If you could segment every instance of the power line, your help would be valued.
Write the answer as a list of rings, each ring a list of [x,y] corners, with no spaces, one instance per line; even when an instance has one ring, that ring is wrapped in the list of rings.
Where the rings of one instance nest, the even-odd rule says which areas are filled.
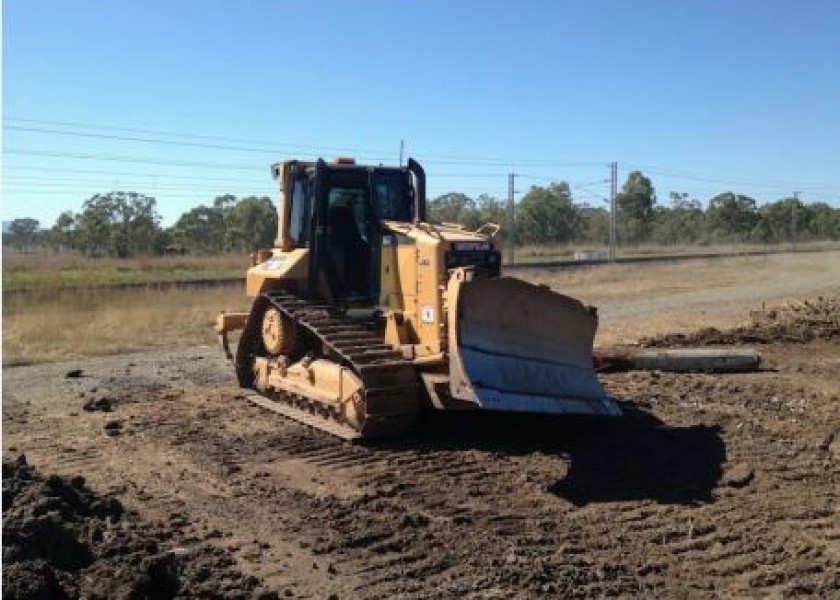
[[[617,256],[617,244],[618,240],[617,233],[617,189],[618,163],[614,161],[610,165],[610,194],[609,201],[610,205],[609,216],[609,263],[615,263]]]
[[[3,121],[29,123],[86,129],[92,130],[113,131],[157,135],[176,138],[208,140],[218,142],[226,142],[263,145],[272,148],[276,147],[276,142],[251,138],[242,138],[214,135],[187,133],[138,128],[117,127],[113,126],[67,121],[60,121],[5,117]],[[358,152],[367,153],[372,151],[353,148],[326,146],[316,146],[284,142],[284,146],[302,149],[331,151],[336,152]],[[373,151],[377,154],[386,155],[386,151]]]
[[[516,233],[515,206],[515,180],[516,174],[511,171],[508,176],[508,193],[506,209],[507,233],[506,245],[507,253],[507,264],[512,265],[515,263],[515,258],[514,245]]]
[[[156,190],[194,190],[198,193],[203,193],[208,190],[219,189],[253,189],[266,187],[244,182],[215,183],[206,185],[159,183],[152,181],[139,181],[107,179],[78,181],[68,180],[45,180],[37,178],[24,178],[19,180],[12,178],[8,181],[4,182],[3,189],[17,193],[36,193],[57,191],[67,193],[77,193],[89,188],[135,187]],[[467,188],[460,188],[459,192],[464,193],[468,192],[475,196],[486,195],[494,197],[498,194],[497,190],[488,191],[485,187],[479,190]],[[453,189],[441,188],[438,194],[433,187],[429,192],[430,195],[443,195],[449,193],[453,193]],[[259,195],[271,195],[270,192],[261,191]]]
[[[31,124],[27,125],[4,125],[4,129],[32,133],[123,141],[148,144],[267,154],[294,154],[302,150],[301,158],[318,156],[325,151],[334,152],[371,153],[379,156],[359,156],[362,161],[379,162],[391,153],[367,149],[285,143],[282,148],[271,142],[262,140],[137,128],[121,127],[87,123],[10,117],[4,117],[4,122]],[[564,168],[603,168],[605,161],[568,161],[545,159],[512,159],[432,153],[425,156],[424,161],[428,164],[470,166],[505,169],[526,166],[536,166]],[[644,170],[649,173],[682,180],[773,189],[788,189],[793,186],[803,189],[832,193],[840,189],[840,185],[821,182],[761,181],[723,177],[670,169],[653,165],[637,164],[629,167]],[[178,160],[165,160],[124,156],[101,155],[13,148],[5,150],[7,154],[99,160],[127,163],[152,164],[170,167],[179,166],[201,168],[227,169],[257,172],[260,168],[251,166]],[[463,174],[451,173],[436,173],[435,178],[458,178],[503,177],[503,171],[485,173]],[[561,178],[517,173],[517,176],[538,180],[555,181]],[[164,139],[112,133],[99,133],[102,131],[162,136],[177,139]],[[54,127],[83,129],[92,131],[65,131]],[[250,145],[230,145],[219,142],[225,142]]]
[[[601,179],[579,183],[575,182],[571,182],[560,177],[541,176],[516,173],[516,177],[540,181],[544,181],[552,183],[566,183],[573,188],[586,188],[595,185],[609,183],[610,179]]]
[[[75,158],[85,160],[99,160],[129,163],[152,164],[164,166],[178,166],[255,171],[260,170],[258,167],[226,163],[212,163],[193,161],[152,159],[144,157],[124,156],[104,154],[97,154],[29,149],[10,148],[5,150],[5,153],[15,155],[25,155],[42,156],[58,158]],[[473,173],[464,173],[440,172],[435,174],[435,178],[439,179],[446,178],[482,178],[501,177],[501,172]],[[558,178],[545,177],[546,180],[557,180]],[[447,164],[455,164],[454,161]]]
[[[788,189],[792,182],[772,181],[756,181],[752,180],[720,178],[713,176],[704,176],[700,174],[687,174],[688,172],[676,171],[648,165],[629,165],[633,169],[643,170],[648,173],[679,179],[727,185],[740,185],[756,187],[775,188],[779,188]],[[813,189],[840,189],[840,185],[828,184],[817,182],[801,182],[792,184]]]
[[[204,176],[188,176],[172,174],[148,173],[143,173],[120,171],[107,171],[87,169],[78,169],[62,167],[50,167],[48,168],[41,166],[14,165],[16,166],[6,168],[6,170],[19,171],[32,171],[63,174],[66,173],[75,173],[99,175],[103,175],[108,177],[117,176],[142,177],[154,178],[163,177],[170,179],[205,181],[243,181],[240,179],[216,178]],[[7,178],[12,176],[6,175]]]
[[[163,144],[171,145],[254,152],[276,152],[281,154],[293,152],[282,151],[277,147],[276,142],[261,140],[212,135],[207,135],[134,128],[118,127],[67,121],[61,121],[8,117],[4,117],[3,121],[86,129],[93,130],[146,134],[176,138],[208,140],[214,142],[210,144],[145,138],[143,137],[59,130],[52,128],[12,125],[4,125],[4,129],[61,135]],[[604,161],[565,161],[549,159],[524,159],[514,160],[498,157],[468,156],[453,154],[421,153],[426,163],[439,164],[506,167],[510,165],[589,167],[601,167]],[[315,151],[314,157],[321,151],[358,153],[364,155],[363,159],[373,162],[386,161],[391,152],[379,150],[326,146],[315,146],[283,142],[284,147]],[[225,141],[235,143],[263,145],[263,149],[250,146],[229,146],[217,143]]]
[[[20,170],[35,171],[51,173],[68,173],[99,174],[106,176],[119,175],[147,177],[168,177],[203,180],[212,178],[201,176],[196,176],[188,177],[157,173],[143,173],[123,171],[91,170],[69,169],[60,167],[56,168],[52,167],[40,167],[22,165],[22,166],[15,165],[13,166],[7,166],[7,170],[17,171]],[[455,178],[467,178],[474,179],[503,178],[504,174],[500,172],[476,173],[444,172],[435,172],[434,179]],[[265,177],[261,179],[270,180],[267,168],[265,170]],[[245,168],[253,168],[242,165]]]
[[[77,179],[42,177],[15,175],[6,175],[3,183],[28,184],[45,184],[90,185],[100,185],[104,183],[118,182],[124,184],[133,183],[139,185],[175,185],[186,188],[202,187],[196,182],[208,182],[213,185],[261,185],[245,179],[236,180],[222,179],[188,178],[197,181],[193,183],[175,178],[156,176],[152,177],[106,176],[96,179]]]
[[[3,150],[5,154],[40,156],[55,158],[74,158],[86,160],[98,160],[131,163],[152,164],[166,166],[185,166],[202,168],[227,169],[253,171],[261,170],[254,166],[238,165],[227,163],[209,163],[194,161],[166,160],[100,154],[92,154],[26,149],[11,148]]]
[[[68,193],[73,193],[79,190],[69,187],[76,185],[80,187],[87,185],[102,187],[143,187],[151,189],[194,189],[198,191],[214,188],[240,189],[244,188],[273,190],[273,184],[266,178],[257,181],[250,176],[239,178],[223,178],[188,176],[178,174],[140,173],[121,171],[114,172],[101,170],[15,166],[11,170],[31,171],[55,173],[77,173],[101,175],[101,179],[92,180],[64,179],[6,174],[4,178],[4,189],[13,193],[37,192],[38,186],[22,190],[17,187],[26,183],[43,184],[48,187],[54,187],[59,183],[68,185]],[[458,191],[475,196],[486,195],[493,197],[501,197],[501,184],[498,188],[490,189],[484,186],[477,188],[471,186],[445,187],[437,186],[430,188],[429,194],[437,196]],[[607,197],[591,187],[608,181],[606,179],[581,183],[569,182],[570,187],[579,199],[581,191],[602,201],[610,201]],[[454,179],[475,177],[486,178],[481,174],[471,174],[445,173],[435,179]],[[182,181],[194,181],[201,183],[178,185],[167,180]],[[541,177],[547,181],[556,181],[560,178]],[[713,195],[717,190],[709,190],[708,194]]]
[[[111,181],[87,182],[76,183],[72,182],[29,182],[11,181],[3,185],[3,190],[18,192],[28,192],[57,189],[71,192],[94,188],[114,187],[123,188],[139,188],[167,190],[188,190],[203,191],[211,189],[225,189],[236,188],[241,189],[245,186],[233,184],[225,185],[203,186],[168,184],[159,184],[148,182]],[[246,186],[250,188],[254,186]]]
[[[281,154],[281,150],[260,149],[249,147],[181,141],[108,134],[85,132],[74,132],[34,127],[4,126],[3,129],[8,130],[43,133],[66,136],[77,137],[146,143],[184,147],[194,147],[206,149],[247,152],[255,152],[263,154]]]
[[[3,128],[7,130],[41,133],[64,136],[111,140],[171,146],[240,152],[247,152],[273,156],[293,154],[298,151],[276,147],[271,149],[217,144],[211,144],[204,142],[196,142],[169,140],[154,138],[85,132],[74,132],[34,127],[4,126]],[[373,162],[382,161],[383,157],[364,156],[362,160]],[[307,151],[306,156],[315,156],[318,155]]]
[[[39,196],[46,195],[52,195],[71,196],[76,195],[84,197],[88,197],[92,195],[91,193],[78,190],[69,191],[61,190],[33,190],[31,191],[20,191],[16,193],[24,195],[35,195]],[[211,194],[199,192],[192,194],[184,194],[180,193],[174,194],[169,192],[161,194],[147,194],[150,195],[165,197],[167,199],[178,199],[197,200],[202,197],[206,197]],[[245,194],[239,194],[243,197],[248,196]]]
[[[555,182],[559,180],[557,177],[542,176],[525,174],[521,174],[517,173],[516,176],[521,178],[539,181]]]
[[[497,197],[499,190],[488,190],[485,188],[477,189],[463,188],[455,190],[448,188],[430,188],[426,190],[428,198],[441,196],[454,193],[462,193],[466,195],[470,195],[476,197],[484,195],[493,197]]]
[[[510,167],[526,167],[530,166],[566,168],[570,167],[581,168],[602,168],[604,164],[600,161],[571,161],[539,160],[523,159],[515,160],[493,159],[473,159],[451,160],[436,158],[437,155],[425,155],[424,162],[428,164],[441,164],[467,166]]]

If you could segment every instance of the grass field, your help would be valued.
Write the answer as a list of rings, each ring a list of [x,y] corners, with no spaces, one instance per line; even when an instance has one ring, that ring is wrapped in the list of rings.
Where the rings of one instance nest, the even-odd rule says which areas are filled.
[[[52,289],[62,287],[91,286],[121,283],[226,278],[241,277],[250,263],[249,256],[241,254],[233,254],[214,256],[147,256],[127,259],[105,258],[94,259],[83,257],[75,253],[31,253],[27,255],[3,251],[3,277],[2,282],[4,290],[15,290],[24,288],[33,290]]]
[[[540,269],[517,275],[532,282],[548,284],[554,289],[599,307],[601,318],[599,343],[628,342],[654,331],[678,331],[709,325],[723,326],[744,318],[748,311],[767,300],[840,289],[840,251],[642,265],[620,265],[575,269]],[[93,288],[72,291],[55,289],[47,281],[36,294],[4,296],[3,309],[3,366],[118,353],[154,348],[172,348],[216,343],[211,324],[219,310],[246,311],[250,303],[242,287],[127,291],[111,291]],[[232,275],[243,276],[244,264],[234,270],[233,257],[214,259],[174,259],[170,271],[162,265],[140,261],[129,263],[139,271],[153,274],[193,272],[207,273],[207,268],[229,269]],[[126,263],[102,260],[97,269],[83,268],[74,276],[77,283],[109,280]]]
[[[69,358],[115,354],[155,348],[172,348],[214,343],[217,339],[211,328],[219,310],[234,311],[247,310],[250,304],[243,287],[204,289],[178,289],[158,291],[114,292],[95,290],[72,293],[57,293],[50,299],[11,298],[3,303],[3,366],[59,360]]]
[[[145,282],[232,278],[241,277],[251,261],[245,254],[230,254],[215,256],[150,256],[125,259],[105,258],[93,259],[84,257],[75,252],[56,252],[40,250],[24,255],[4,248],[2,285],[4,290],[38,290],[72,287]],[[787,250],[787,246],[766,246],[742,244],[707,246],[638,246],[619,249],[619,257],[635,257],[642,256],[757,252]],[[576,250],[600,250],[596,246],[572,245],[523,246],[515,248],[515,262],[519,264],[556,260],[570,260]],[[840,244],[829,242],[813,242],[797,245],[797,250],[840,250]],[[599,248],[606,254],[607,248]]]

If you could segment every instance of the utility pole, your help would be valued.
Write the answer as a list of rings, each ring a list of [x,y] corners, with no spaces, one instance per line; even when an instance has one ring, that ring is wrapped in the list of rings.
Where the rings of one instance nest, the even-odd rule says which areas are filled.
[[[617,257],[616,246],[617,242],[616,237],[616,227],[617,223],[616,210],[617,171],[617,163],[613,161],[610,165],[611,170],[610,179],[610,207],[609,230],[610,242],[609,259],[610,263],[614,263]]]
[[[515,173],[510,172],[508,176],[508,191],[507,214],[507,233],[505,243],[507,251],[507,265],[513,265],[515,259],[514,252],[515,230],[515,205],[514,201],[515,187]]]
[[[796,242],[797,226],[796,222],[797,214],[798,201],[800,192],[794,190],[793,196],[794,201],[792,206],[791,215],[791,233],[792,249],[795,250],[796,248]]]
[[[399,161],[399,165],[401,168],[403,164],[404,146],[404,141],[402,138],[400,141]]]

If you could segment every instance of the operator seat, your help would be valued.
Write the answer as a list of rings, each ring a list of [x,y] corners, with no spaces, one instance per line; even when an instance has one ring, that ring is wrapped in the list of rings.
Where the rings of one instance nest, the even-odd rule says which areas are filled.
[[[328,221],[330,228],[328,243],[330,247],[330,255],[338,271],[341,282],[341,292],[348,295],[363,295],[368,292],[369,274],[368,266],[370,251],[370,245],[362,236],[359,229],[353,207],[348,205],[330,206]]]

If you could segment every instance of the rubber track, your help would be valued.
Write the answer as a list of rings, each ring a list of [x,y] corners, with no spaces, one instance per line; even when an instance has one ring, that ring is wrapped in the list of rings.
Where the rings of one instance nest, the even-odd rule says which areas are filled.
[[[353,370],[363,383],[365,415],[361,430],[345,421],[335,405],[324,403],[317,399],[284,392],[260,393],[266,400],[251,398],[253,402],[310,426],[344,439],[366,439],[397,435],[411,429],[415,424],[420,408],[417,378],[412,364],[398,351],[383,343],[380,335],[369,324],[340,314],[332,307],[311,302],[284,291],[262,293],[261,299],[280,311],[306,330],[334,355],[342,365]],[[258,335],[256,324],[260,319],[254,319],[254,327],[246,327],[245,335],[254,338]],[[246,341],[252,348],[259,347],[253,338]]]

